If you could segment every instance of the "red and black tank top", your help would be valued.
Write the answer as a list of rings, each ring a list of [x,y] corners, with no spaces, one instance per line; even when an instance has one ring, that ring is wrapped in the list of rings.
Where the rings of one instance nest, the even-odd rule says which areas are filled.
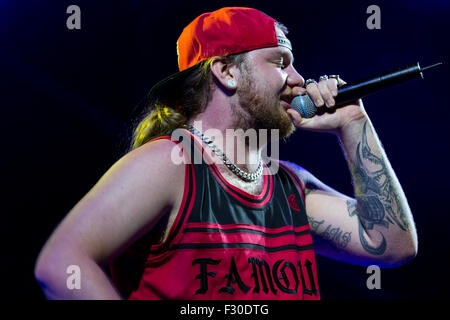
[[[257,195],[250,194],[228,183],[199,143],[188,132],[183,130],[190,146],[180,143],[189,163],[185,165],[185,183],[182,203],[174,222],[165,241],[155,244],[150,241],[142,241],[131,247],[121,265],[129,269],[119,273],[112,267],[112,278],[129,299],[244,299],[248,300],[263,299],[267,300],[280,299],[320,299],[318,284],[315,254],[313,248],[312,237],[306,214],[303,183],[290,169],[281,163],[277,172],[265,165],[262,191]],[[170,135],[156,139],[171,139]]]

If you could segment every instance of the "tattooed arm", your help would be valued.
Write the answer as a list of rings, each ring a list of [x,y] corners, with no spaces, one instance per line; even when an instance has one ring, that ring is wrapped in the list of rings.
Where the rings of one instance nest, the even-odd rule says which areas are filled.
[[[415,256],[417,249],[417,236],[412,216],[406,198],[369,119],[365,117],[358,121],[354,121],[348,126],[341,130],[338,135],[349,165],[354,186],[355,198],[350,198],[328,187],[304,169],[298,166],[287,163],[300,177],[304,181],[306,188],[306,205],[308,217],[314,237],[314,241],[317,253],[340,260],[365,265],[374,263],[385,266],[392,266],[400,264]]]

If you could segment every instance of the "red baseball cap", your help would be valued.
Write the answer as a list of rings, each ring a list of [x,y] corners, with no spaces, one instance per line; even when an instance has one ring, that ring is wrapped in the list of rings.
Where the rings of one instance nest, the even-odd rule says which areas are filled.
[[[165,103],[177,101],[180,94],[181,83],[188,76],[198,63],[215,56],[220,56],[244,52],[267,47],[285,46],[291,49],[291,45],[288,39],[284,37],[277,37],[275,27],[275,20],[257,9],[239,7],[226,7],[213,12],[205,13],[199,16],[184,29],[177,41],[177,48],[179,72],[164,79],[150,89],[148,96],[151,103],[158,101]]]

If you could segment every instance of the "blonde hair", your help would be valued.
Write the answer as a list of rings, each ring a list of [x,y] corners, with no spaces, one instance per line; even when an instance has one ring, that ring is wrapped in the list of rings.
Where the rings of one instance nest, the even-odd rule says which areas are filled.
[[[133,133],[128,150],[129,151],[136,149],[152,139],[164,135],[170,135],[172,131],[183,126],[192,117],[204,111],[205,107],[209,101],[211,91],[212,79],[210,66],[212,61],[218,57],[213,57],[201,62],[200,62],[184,82],[181,87],[182,96],[176,106],[170,106],[158,101],[155,103],[146,106],[144,115],[139,118],[135,123]],[[227,63],[239,65],[244,59],[242,53],[238,54],[230,55],[219,57]]]

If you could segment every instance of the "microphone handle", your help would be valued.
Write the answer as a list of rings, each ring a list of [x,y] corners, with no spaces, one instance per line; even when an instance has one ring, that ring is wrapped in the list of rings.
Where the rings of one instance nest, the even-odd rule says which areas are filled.
[[[373,92],[381,90],[390,86],[420,77],[423,79],[423,75],[420,68],[419,62],[409,65],[387,72],[361,80],[348,83],[340,87],[339,86],[338,95],[335,99],[336,103],[336,107],[356,100],[364,97]]]
[[[387,87],[407,81],[419,77],[424,78],[418,61],[417,63],[409,65],[387,72],[360,80],[348,83],[339,87],[338,94],[335,98],[335,104],[334,109],[364,97],[373,92],[378,91]],[[308,95],[302,95],[294,98],[290,106],[299,113],[303,117],[308,118],[312,117],[316,114],[322,114],[330,110],[325,107],[316,108],[314,104]]]

